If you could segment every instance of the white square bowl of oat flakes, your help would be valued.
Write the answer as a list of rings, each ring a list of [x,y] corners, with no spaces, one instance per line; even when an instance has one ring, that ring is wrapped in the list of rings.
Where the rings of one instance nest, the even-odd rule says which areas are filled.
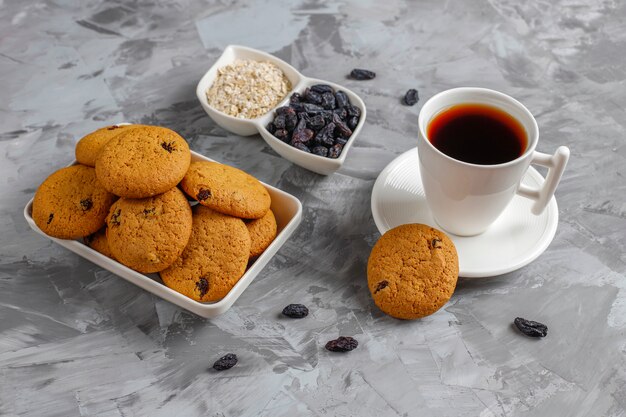
[[[287,160],[319,174],[330,175],[342,166],[353,143],[363,127],[366,116],[366,108],[362,99],[355,93],[337,84],[304,76],[287,63],[267,53],[246,47],[229,45],[220,57],[201,79],[196,88],[197,98],[206,112],[216,124],[233,133],[243,136],[248,136],[259,133],[272,149]]]

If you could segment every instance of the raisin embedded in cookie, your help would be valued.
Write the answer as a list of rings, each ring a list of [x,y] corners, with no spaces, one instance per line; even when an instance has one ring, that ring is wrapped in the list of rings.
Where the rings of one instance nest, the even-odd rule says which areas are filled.
[[[121,198],[111,207],[107,221],[107,240],[112,253],[117,261],[137,271],[144,273],[158,272],[170,266],[182,253],[190,237],[192,222],[192,213],[189,204],[184,195],[179,189],[175,187],[168,191],[155,197],[140,199],[131,199]]]
[[[271,209],[261,218],[249,221],[246,223],[251,239],[250,259],[256,257],[262,254],[265,250],[272,242],[275,239],[277,231],[277,226],[275,217]]]
[[[191,236],[187,245],[181,256],[167,269],[159,273],[165,285],[197,301],[205,302],[216,301],[224,297],[237,282],[245,272],[250,252],[250,236],[244,223],[241,219],[219,213],[201,205],[196,205],[193,210],[193,224]]]
[[[181,186],[188,195],[194,198],[201,204],[221,213],[245,219],[257,219],[263,217],[270,208],[271,200],[269,194],[263,185],[254,177],[236,168],[215,162],[200,161],[191,163],[188,171],[181,182]]]
[[[459,270],[457,253],[453,243],[446,234],[441,231],[423,224],[405,224],[389,230],[376,243],[369,257],[367,271],[369,289],[376,304],[383,312],[399,319],[416,319],[432,314],[441,308],[450,298],[455,289]]]
[[[113,138],[103,147],[96,160],[96,173],[103,186],[112,193],[121,197],[132,198],[145,198],[161,194],[176,186],[184,176],[188,169],[191,159],[191,154],[187,142],[175,132],[166,128],[154,126],[141,126],[132,129],[128,129]]]
[[[49,236],[65,239],[75,239],[92,234],[104,226],[105,219],[116,197],[105,189],[97,180],[94,168],[81,165],[76,165],[63,168],[50,175],[40,186],[35,193],[32,209],[32,217],[39,228]]]
[[[111,125],[97,130],[86,135],[77,143],[75,151],[76,160],[82,164],[93,167],[95,166],[96,159],[99,153],[106,143],[114,137],[129,129],[140,127],[142,125]]]

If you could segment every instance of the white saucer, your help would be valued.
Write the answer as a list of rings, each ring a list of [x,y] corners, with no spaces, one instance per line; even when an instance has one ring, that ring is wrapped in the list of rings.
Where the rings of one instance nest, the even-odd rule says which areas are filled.
[[[532,200],[516,195],[502,214],[484,234],[471,237],[462,237],[449,234],[455,245],[459,256],[460,276],[470,278],[486,277],[504,274],[518,269],[530,263],[546,250],[554,237],[558,222],[558,210],[556,201],[553,197],[544,212],[537,217],[531,213]],[[440,228],[435,221],[426,203],[420,176],[417,147],[397,157],[379,175],[374,185],[371,200],[371,207],[374,220],[381,234],[398,225],[409,223],[421,223]],[[545,179],[531,166],[522,182],[526,185],[538,188]]]

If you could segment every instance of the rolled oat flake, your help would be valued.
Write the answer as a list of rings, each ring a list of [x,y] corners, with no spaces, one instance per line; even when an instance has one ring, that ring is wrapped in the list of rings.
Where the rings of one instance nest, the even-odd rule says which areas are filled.
[[[206,92],[208,104],[214,108],[233,117],[249,119],[256,118],[266,113],[276,106],[291,90],[291,84],[281,69],[269,62],[262,62],[250,60],[237,60],[231,64],[219,69],[216,79]]]

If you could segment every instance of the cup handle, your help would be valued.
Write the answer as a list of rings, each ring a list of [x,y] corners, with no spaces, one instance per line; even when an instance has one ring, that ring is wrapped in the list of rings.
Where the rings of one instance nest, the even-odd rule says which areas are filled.
[[[542,186],[538,189],[534,189],[520,183],[517,193],[522,196],[526,197],[535,201],[531,210],[533,214],[538,215],[542,213],[553,196],[564,171],[570,155],[569,149],[565,146],[560,146],[553,155],[543,153],[534,151],[530,164],[537,164],[549,168],[548,174]]]

